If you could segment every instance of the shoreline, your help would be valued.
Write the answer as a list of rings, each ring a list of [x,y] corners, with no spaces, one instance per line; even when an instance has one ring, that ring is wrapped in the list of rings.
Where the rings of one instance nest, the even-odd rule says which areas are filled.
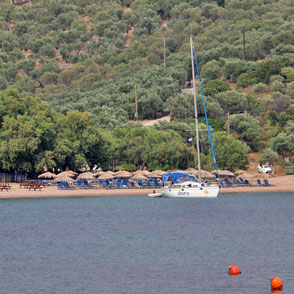
[[[11,183],[12,188],[8,191],[0,191],[0,199],[34,198],[40,198],[69,197],[86,197],[109,196],[125,196],[127,195],[132,196],[147,195],[155,190],[155,192],[160,192],[160,189],[99,189],[92,189],[82,190],[78,189],[70,190],[61,190],[57,189],[57,186],[49,186],[44,188],[40,191],[30,191],[27,189],[18,187],[21,185],[18,183]],[[284,176],[278,176],[270,178],[269,182],[275,186],[257,186],[259,185],[248,186],[228,187],[220,189],[220,194],[243,193],[252,193],[275,192],[294,192],[294,175],[288,175]],[[250,183],[256,183],[256,179],[251,179],[253,180],[249,180]]]

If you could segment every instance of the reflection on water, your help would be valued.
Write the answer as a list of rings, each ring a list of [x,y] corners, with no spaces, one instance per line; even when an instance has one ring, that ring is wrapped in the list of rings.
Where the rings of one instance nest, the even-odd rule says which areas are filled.
[[[38,199],[21,199],[1,200],[0,252],[1,261],[0,272],[1,293],[17,294],[30,293],[90,293],[205,293],[209,294],[224,293],[271,293],[270,280],[273,275],[280,277],[284,285],[283,293],[293,293],[294,285],[293,223],[294,193],[261,193],[259,194],[244,194],[222,195],[217,199],[160,199],[138,196]],[[228,267],[232,264],[237,265],[243,273],[235,277],[227,275]]]

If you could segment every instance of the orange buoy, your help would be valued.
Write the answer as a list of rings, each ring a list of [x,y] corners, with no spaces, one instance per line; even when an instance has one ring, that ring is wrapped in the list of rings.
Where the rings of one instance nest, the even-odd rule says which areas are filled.
[[[283,285],[281,279],[277,277],[273,276],[271,280],[271,289],[274,290],[281,290],[283,289]]]
[[[236,275],[241,274],[241,272],[239,268],[233,264],[229,267],[228,272],[228,274],[231,275]]]

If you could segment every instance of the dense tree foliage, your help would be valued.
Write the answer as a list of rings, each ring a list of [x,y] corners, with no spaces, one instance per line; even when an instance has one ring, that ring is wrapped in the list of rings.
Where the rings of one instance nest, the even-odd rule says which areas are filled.
[[[293,153],[287,130],[294,118],[294,50],[293,9],[291,0],[225,1],[199,0],[147,0],[117,0],[47,1],[16,1],[2,0],[0,6],[0,90],[10,89],[1,94],[1,162],[3,169],[41,170],[45,165],[49,168],[78,168],[86,164],[91,166],[95,164],[112,167],[122,164],[163,168],[184,167],[195,161],[195,150],[186,141],[188,137],[186,130],[192,128],[194,108],[193,95],[182,93],[182,88],[191,87],[191,68],[189,37],[192,33],[197,55],[208,118],[214,132],[227,130],[226,117],[230,114],[230,126],[233,136],[246,143],[253,152],[269,146],[283,156],[292,157]],[[128,121],[133,120],[136,109],[135,98],[137,96],[139,120],[157,118],[169,113],[174,121],[168,126],[163,124],[153,129],[146,129],[139,125],[125,125]],[[200,122],[204,121],[204,109],[200,92],[197,86],[197,107]],[[202,136],[202,156],[207,156],[207,138]],[[225,163],[222,167],[236,169],[235,163]],[[135,147],[127,145],[127,140],[134,140],[138,139]],[[241,155],[238,166],[244,166],[246,160]],[[188,155],[184,158],[176,152],[177,148]],[[238,144],[230,138],[227,144],[234,146]],[[148,141],[154,153],[147,149]],[[155,153],[161,154],[162,158],[156,157]],[[168,144],[173,139],[174,147]]]
[[[104,164],[105,160],[104,151],[103,147],[105,143],[100,134],[98,129],[94,126],[92,117],[87,113],[82,113],[75,111],[68,112],[65,116],[55,113],[47,106],[38,99],[28,96],[21,98],[16,90],[9,89],[0,94],[1,114],[1,128],[0,132],[1,140],[0,156],[1,160],[1,168],[7,170],[20,169],[26,171],[41,171],[45,168],[52,169],[52,168],[61,169],[68,167],[75,169],[81,168],[87,164],[91,166],[95,164]]]
[[[65,115],[56,113],[38,99],[27,95],[22,99],[16,89],[8,89],[0,94],[0,102],[1,110],[0,117],[1,123],[0,136],[1,140],[0,153],[0,168],[6,170],[40,171],[47,169],[53,169],[60,170],[68,168],[78,170],[88,165],[92,167],[96,165],[105,168],[128,165],[137,168],[143,167],[167,169],[172,168],[184,168],[189,164],[194,165],[195,155],[194,150],[179,133],[171,129],[166,130],[153,128],[146,128],[141,125],[129,124],[122,127],[116,127],[112,133],[103,131],[94,125],[94,120],[88,112],[80,112],[76,110],[70,111]]]
[[[245,143],[240,142],[242,141],[237,140],[231,136],[227,136],[222,133],[216,133],[214,137],[215,151],[216,155],[216,159],[220,168],[234,171],[239,168],[245,168],[248,163],[248,148]]]
[[[293,155],[294,145],[294,125],[293,120],[292,122],[288,122],[288,123],[282,132],[280,132],[277,136],[272,139],[272,149],[282,155],[288,158],[288,161],[291,155]]]

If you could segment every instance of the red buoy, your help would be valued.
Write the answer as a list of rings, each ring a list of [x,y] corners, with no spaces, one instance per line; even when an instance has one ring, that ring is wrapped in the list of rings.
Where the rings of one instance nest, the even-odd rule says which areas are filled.
[[[274,290],[281,290],[283,289],[283,285],[281,279],[277,277],[273,276],[271,280],[271,289]]]
[[[228,272],[228,274],[231,275],[237,275],[241,274],[241,272],[239,268],[233,264],[229,267]]]

